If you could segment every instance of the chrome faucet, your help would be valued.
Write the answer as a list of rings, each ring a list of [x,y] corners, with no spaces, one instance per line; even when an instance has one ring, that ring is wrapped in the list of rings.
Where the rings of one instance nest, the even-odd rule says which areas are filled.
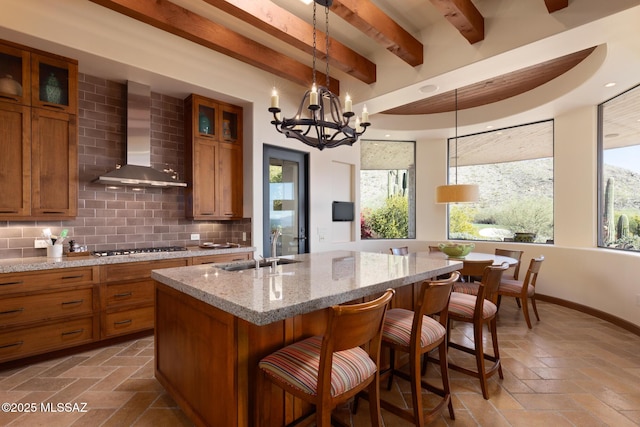
[[[277,257],[277,242],[278,238],[281,234],[281,232],[279,228],[274,228],[271,233],[271,258],[273,258]]]

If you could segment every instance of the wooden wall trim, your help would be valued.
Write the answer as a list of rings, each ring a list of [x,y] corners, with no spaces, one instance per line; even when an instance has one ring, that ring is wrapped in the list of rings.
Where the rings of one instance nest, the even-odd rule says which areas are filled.
[[[564,307],[576,310],[580,312],[584,313],[609,322],[630,332],[640,337],[640,326],[608,313],[580,304],[570,301],[542,294],[536,293],[536,299],[542,301],[552,303]]]

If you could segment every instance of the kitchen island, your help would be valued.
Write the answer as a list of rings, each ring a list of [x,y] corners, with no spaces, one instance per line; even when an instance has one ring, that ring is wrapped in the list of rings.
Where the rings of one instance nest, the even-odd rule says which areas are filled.
[[[324,333],[326,309],[332,305],[373,299],[389,287],[397,290],[394,306],[413,307],[420,281],[459,269],[463,264],[459,261],[422,257],[412,254],[403,256],[349,251],[334,251],[287,257],[288,264],[255,269],[253,262],[172,268],[152,271],[152,278],[156,280],[155,372],[158,379],[196,425],[209,426],[246,426],[259,424],[254,408],[258,360],[266,355],[292,342],[312,335]],[[271,395],[271,415],[268,420],[260,420],[265,425],[283,425],[305,412],[308,407],[273,387]]]

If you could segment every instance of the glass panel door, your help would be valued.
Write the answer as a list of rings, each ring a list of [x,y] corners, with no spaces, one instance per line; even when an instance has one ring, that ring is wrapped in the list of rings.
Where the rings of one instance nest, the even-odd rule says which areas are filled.
[[[264,163],[264,225],[263,236],[264,256],[278,256],[291,255],[308,252],[307,237],[306,176],[306,154],[291,150],[287,150],[275,147],[265,146]],[[274,235],[275,237],[275,254],[274,251]]]

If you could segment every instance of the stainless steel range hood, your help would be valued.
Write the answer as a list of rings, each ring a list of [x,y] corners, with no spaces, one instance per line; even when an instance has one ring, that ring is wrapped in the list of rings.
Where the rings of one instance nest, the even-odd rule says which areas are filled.
[[[149,86],[129,81],[127,85],[127,163],[116,169],[97,178],[94,182],[103,184],[120,186],[155,187],[186,187],[187,184],[176,179],[170,174],[151,168],[151,145],[150,128],[151,92]]]

